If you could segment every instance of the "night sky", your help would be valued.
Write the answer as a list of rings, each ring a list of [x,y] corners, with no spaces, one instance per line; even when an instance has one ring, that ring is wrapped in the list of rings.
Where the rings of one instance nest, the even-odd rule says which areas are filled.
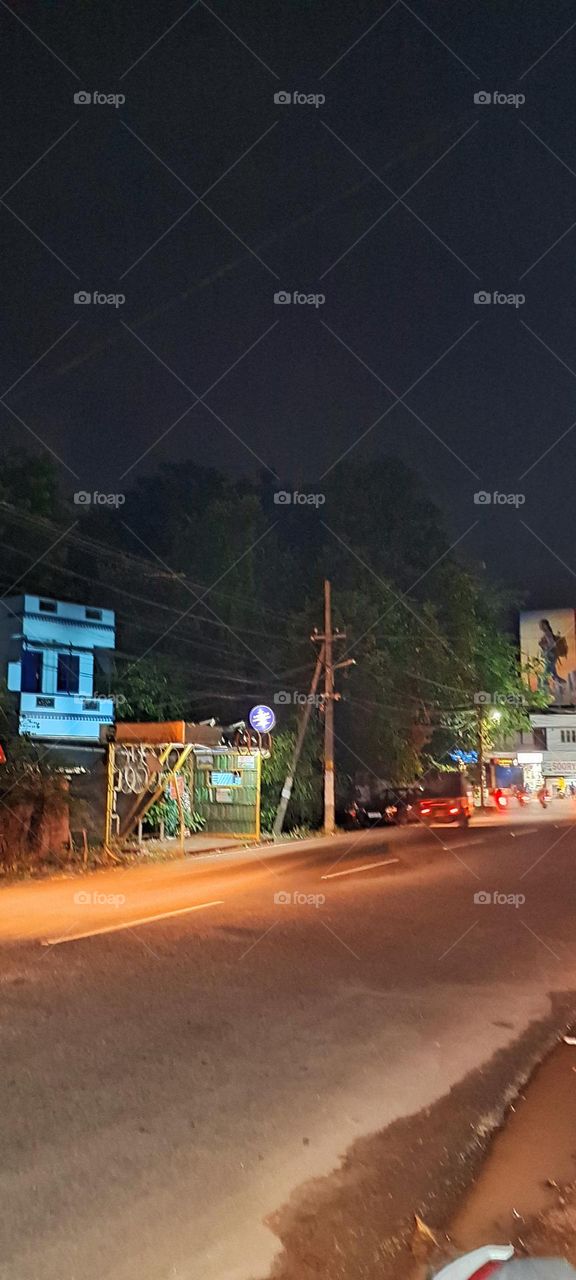
[[[576,75],[576,11],[569,0],[414,0],[410,2],[215,0],[186,6],[185,1],[0,0],[3,141],[1,152],[2,317],[0,430],[5,444],[48,449],[59,459],[63,490],[122,491],[164,462],[189,459],[239,475],[270,469],[285,484],[306,482],[321,491],[321,477],[346,454],[369,467],[375,454],[396,453],[415,466],[444,510],[453,541],[534,605],[576,604],[576,543],[573,494],[576,447]],[[475,505],[477,490],[525,495],[523,505]],[[79,290],[126,295],[121,305],[76,305]],[[326,297],[320,305],[274,304],[279,290]],[[475,292],[525,296],[525,302],[476,305]],[[125,104],[73,102],[80,92],[125,95]],[[276,103],[275,93],[325,95],[325,103]],[[474,94],[497,92],[526,101],[475,103]]]

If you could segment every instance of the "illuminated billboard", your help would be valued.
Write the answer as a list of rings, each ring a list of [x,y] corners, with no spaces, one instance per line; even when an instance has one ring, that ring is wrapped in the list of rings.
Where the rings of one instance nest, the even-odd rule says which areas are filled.
[[[559,609],[523,612],[520,616],[520,644],[522,664],[530,691],[544,692],[555,706],[576,706],[576,614],[574,609]]]

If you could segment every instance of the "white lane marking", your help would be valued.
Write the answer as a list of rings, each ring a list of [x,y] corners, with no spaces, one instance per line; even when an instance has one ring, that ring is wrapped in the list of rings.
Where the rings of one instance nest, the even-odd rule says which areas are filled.
[[[481,838],[476,840],[454,842],[447,846],[443,846],[445,850],[450,851],[451,849],[466,848],[471,848],[484,842],[485,839]]]
[[[320,878],[324,880],[331,878],[335,878],[364,871],[373,869],[382,866],[400,862],[399,858],[392,858],[380,862],[367,864],[359,867],[354,867],[344,870],[325,874]]]
[[[509,833],[511,838],[520,838],[527,835],[538,833],[540,829],[538,828],[531,828],[527,829]]]
[[[43,940],[41,946],[53,946],[61,943],[70,942],[139,926],[147,925],[160,920],[166,919],[218,905],[224,905],[224,899],[195,905],[139,919],[127,921],[72,935],[64,935],[58,938]]]

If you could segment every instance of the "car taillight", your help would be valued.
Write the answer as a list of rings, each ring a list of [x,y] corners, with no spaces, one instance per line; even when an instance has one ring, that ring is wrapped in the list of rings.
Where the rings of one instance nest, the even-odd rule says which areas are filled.
[[[459,811],[459,806],[454,806],[449,809],[450,814],[457,814]]]
[[[421,810],[420,810],[422,814],[429,814],[431,810],[430,811],[430,807],[422,806],[421,805]]]
[[[507,798],[504,796],[499,796],[497,802],[499,806],[503,808],[508,806],[507,805]]]

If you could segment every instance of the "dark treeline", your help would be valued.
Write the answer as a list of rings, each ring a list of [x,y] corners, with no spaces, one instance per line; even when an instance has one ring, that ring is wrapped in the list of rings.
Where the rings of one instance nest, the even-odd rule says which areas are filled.
[[[117,652],[110,684],[124,695],[123,712],[128,718],[215,715],[225,723],[242,719],[255,701],[274,702],[276,694],[286,691],[292,700],[276,704],[280,730],[290,728],[298,709],[293,696],[307,691],[316,656],[309,636],[314,626],[322,630],[322,589],[325,576],[332,581],[334,624],[347,632],[338,649],[338,661],[352,656],[357,663],[338,679],[337,742],[341,768],[348,773],[364,769],[398,781],[414,777],[424,751],[438,759],[455,744],[470,746],[475,736],[474,693],[478,690],[514,691],[520,686],[515,646],[502,627],[511,605],[452,544],[441,516],[414,473],[397,459],[384,457],[365,467],[343,462],[317,484],[299,485],[310,501],[281,501],[272,476],[238,480],[191,463],[167,465],[135,483],[119,506],[75,505],[62,499],[56,471],[50,460],[11,454],[0,466],[1,592],[14,595],[26,589],[117,610]]]

